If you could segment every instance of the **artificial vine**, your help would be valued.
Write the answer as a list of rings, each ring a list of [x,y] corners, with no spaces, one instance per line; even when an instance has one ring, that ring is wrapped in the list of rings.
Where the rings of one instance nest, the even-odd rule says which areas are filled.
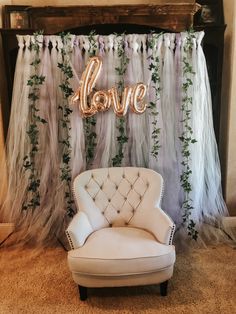
[[[62,154],[62,158],[60,170],[60,175],[61,181],[65,183],[65,192],[66,212],[69,217],[73,217],[75,213],[73,207],[74,202],[71,191],[71,170],[70,166],[71,156],[71,149],[70,138],[71,140],[70,132],[71,128],[70,123],[70,116],[72,112],[71,108],[69,107],[68,98],[70,96],[73,94],[73,89],[71,88],[69,80],[73,77],[73,72],[70,64],[71,44],[71,37],[70,33],[61,33],[60,35],[63,45],[63,46],[60,50],[62,59],[62,63],[58,63],[58,67],[61,71],[63,75],[63,79],[61,84],[59,86],[62,92],[63,96],[62,103],[58,107],[60,114],[60,121],[59,121],[62,132],[60,132],[59,143],[61,144]]]
[[[97,136],[95,128],[96,128],[96,119],[95,115],[90,117],[86,117],[84,120],[85,143],[86,159],[87,166],[90,166],[94,158],[94,156],[96,145],[96,140]],[[96,37],[96,33],[95,31],[91,31],[88,37],[89,43],[89,56],[91,57],[95,55],[97,51],[98,46],[97,45]]]
[[[40,194],[39,190],[40,184],[40,176],[36,166],[36,156],[39,150],[39,124],[47,124],[47,121],[40,116],[39,112],[38,103],[40,88],[43,84],[45,80],[45,76],[39,74],[40,58],[40,46],[42,46],[42,42],[40,42],[40,38],[43,32],[38,32],[33,34],[34,40],[30,45],[29,49],[35,52],[35,56],[34,61],[30,64],[33,68],[33,73],[28,80],[27,84],[30,88],[28,98],[30,103],[29,106],[29,117],[30,123],[28,127],[27,134],[29,138],[30,146],[30,151],[24,158],[23,166],[25,170],[30,172],[28,182],[28,187],[27,189],[28,193],[26,199],[23,204],[22,210],[28,210],[30,209],[35,210],[40,204]]]
[[[118,45],[117,51],[118,53],[118,58],[120,59],[120,63],[119,67],[116,67],[115,70],[118,76],[119,76],[119,80],[117,84],[118,91],[121,98],[122,92],[124,89],[124,75],[126,72],[129,61],[129,59],[126,54],[125,52],[124,41],[125,34],[121,34],[121,35],[116,34],[115,33]],[[117,123],[118,134],[117,138],[118,146],[118,151],[114,158],[112,158],[112,165],[115,166],[120,166],[122,165],[122,161],[124,157],[124,146],[128,141],[128,139],[126,131],[126,121],[125,117],[119,117]]]
[[[159,139],[160,131],[161,130],[158,126],[158,117],[159,113],[157,109],[156,103],[160,98],[160,90],[161,92],[160,83],[160,61],[158,56],[153,53],[154,49],[157,45],[157,42],[158,38],[163,34],[161,33],[157,34],[155,33],[151,33],[150,37],[147,43],[149,49],[150,48],[152,52],[152,53],[149,57],[150,60],[149,69],[151,72],[151,76],[152,88],[154,89],[155,93],[155,102],[151,101],[149,102],[148,109],[150,110],[150,114],[152,118],[152,132],[151,136],[153,143],[151,154],[155,159],[157,159],[160,147],[160,143]]]
[[[193,70],[192,66],[189,62],[189,57],[188,57],[191,53],[193,45],[193,40],[194,36],[193,31],[189,31],[184,45],[183,54],[183,82],[182,87],[183,95],[181,109],[183,118],[181,122],[182,122],[183,130],[181,135],[179,138],[182,144],[182,149],[181,151],[183,159],[182,162],[183,169],[182,173],[180,177],[181,185],[183,188],[185,196],[182,208],[183,212],[182,219],[183,217],[183,223],[186,227],[189,235],[192,239],[197,240],[198,236],[198,232],[195,228],[196,224],[191,218],[191,211],[194,209],[190,195],[192,188],[190,181],[190,177],[192,173],[189,164],[191,158],[190,147],[193,144],[197,142],[193,135],[193,131],[191,125],[191,111],[193,100],[191,96],[189,96],[189,91],[193,84],[192,77],[195,73]]]

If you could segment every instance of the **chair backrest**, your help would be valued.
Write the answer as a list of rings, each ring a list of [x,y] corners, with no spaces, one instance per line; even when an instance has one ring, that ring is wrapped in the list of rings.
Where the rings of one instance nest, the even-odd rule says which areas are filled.
[[[112,168],[104,168],[89,170],[78,175],[74,180],[73,187],[74,196],[78,207],[78,210],[86,213],[92,226],[95,230],[110,226],[120,226],[129,225],[129,224],[137,211],[142,211],[156,207],[160,207],[160,203],[162,195],[163,185],[163,180],[161,175],[150,169],[133,167],[114,167]]]

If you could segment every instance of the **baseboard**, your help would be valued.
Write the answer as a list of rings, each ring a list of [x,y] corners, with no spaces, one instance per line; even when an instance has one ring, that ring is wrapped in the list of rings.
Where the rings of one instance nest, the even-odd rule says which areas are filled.
[[[222,225],[225,232],[229,235],[232,240],[236,241],[236,216],[234,217],[224,217],[222,220]]]
[[[14,228],[14,223],[0,223],[0,244],[3,241],[13,232]]]
[[[236,216],[234,217],[230,217],[230,216],[228,217],[223,217],[222,219],[222,223],[225,228],[236,228]]]

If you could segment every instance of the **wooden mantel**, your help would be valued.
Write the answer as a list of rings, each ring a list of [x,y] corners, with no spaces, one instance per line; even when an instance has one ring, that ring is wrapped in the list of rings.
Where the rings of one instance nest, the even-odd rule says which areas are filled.
[[[140,5],[123,5],[101,6],[78,6],[56,7],[29,7],[28,10],[31,29],[44,29],[44,32],[48,34],[56,33],[65,30],[90,25],[113,24],[132,24],[156,27],[166,30],[178,32],[188,29],[193,25],[193,15],[200,9],[200,5],[192,1],[191,2],[186,0],[179,3]],[[166,3],[172,1],[164,1]]]

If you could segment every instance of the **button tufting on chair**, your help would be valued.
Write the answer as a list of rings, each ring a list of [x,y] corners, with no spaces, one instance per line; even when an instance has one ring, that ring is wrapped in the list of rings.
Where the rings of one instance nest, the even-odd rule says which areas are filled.
[[[173,222],[162,210],[160,206],[163,188],[163,180],[161,175],[149,169],[132,167],[114,167],[89,170],[82,173],[76,177],[73,183],[73,190],[78,212],[73,218],[66,231],[71,250],[68,254],[68,264],[74,280],[79,286],[82,300],[87,287],[107,287],[161,284],[161,295],[166,294],[167,282],[172,277],[175,260],[175,249],[172,243],[175,226]],[[120,180],[121,176],[125,180]],[[85,189],[81,189],[84,185]]]

